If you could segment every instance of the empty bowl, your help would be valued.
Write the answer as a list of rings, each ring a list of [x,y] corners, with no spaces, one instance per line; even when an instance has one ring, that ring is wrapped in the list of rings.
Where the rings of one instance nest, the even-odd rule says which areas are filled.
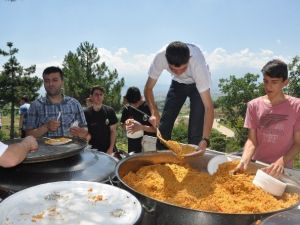
[[[284,192],[287,185],[287,184],[275,178],[270,175],[259,169],[258,169],[254,178],[253,183],[255,185],[261,188],[265,191],[275,196],[281,196]]]

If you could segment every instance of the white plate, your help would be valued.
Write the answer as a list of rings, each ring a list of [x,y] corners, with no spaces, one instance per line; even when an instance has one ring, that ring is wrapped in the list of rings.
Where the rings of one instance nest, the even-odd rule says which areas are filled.
[[[0,203],[0,224],[3,225],[97,225],[101,224],[114,225],[131,225],[137,222],[140,217],[142,209],[141,205],[133,195],[122,189],[109,185],[95,182],[75,181],[63,181],[44,184],[25,189],[10,196]]]
[[[208,172],[211,176],[212,175],[216,172],[217,172],[219,165],[225,162],[232,161],[232,159],[231,158],[224,155],[219,155],[217,156],[216,156],[209,160],[207,167]]]

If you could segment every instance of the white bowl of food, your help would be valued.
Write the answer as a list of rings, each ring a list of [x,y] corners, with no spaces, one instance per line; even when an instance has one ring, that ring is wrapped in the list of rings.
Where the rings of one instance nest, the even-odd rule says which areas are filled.
[[[133,133],[131,133],[127,131],[126,133],[128,138],[135,139],[143,137],[144,133],[144,131],[142,130],[140,130]]]
[[[229,161],[231,161],[233,160],[229,157],[225,155],[218,155],[209,160],[208,164],[207,165],[207,170],[210,175],[212,175],[217,172],[219,165]]]
[[[284,192],[286,188],[287,184],[277,179],[266,173],[260,169],[258,169],[255,176],[253,180],[253,184],[261,188],[265,191],[275,196],[281,196]]]

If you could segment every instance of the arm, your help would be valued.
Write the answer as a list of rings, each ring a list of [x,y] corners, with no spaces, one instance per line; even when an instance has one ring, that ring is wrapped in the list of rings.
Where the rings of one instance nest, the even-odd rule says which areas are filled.
[[[279,177],[284,171],[284,166],[294,159],[299,153],[300,151],[300,131],[296,131],[298,132],[295,132],[293,138],[294,142],[291,148],[286,155],[283,156],[278,159],[268,167],[264,169],[264,171],[275,177]]]
[[[38,147],[38,145],[34,137],[30,136],[29,136],[22,140],[22,142],[18,143],[9,145],[5,152],[3,154],[0,158],[0,166],[5,167],[14,167],[25,159],[28,152],[36,150]]]
[[[133,119],[129,119],[126,121],[127,124],[127,121],[130,121],[129,123],[130,123],[127,127],[127,129],[130,133],[134,133],[141,130],[151,133],[155,133],[156,131],[156,129],[152,126],[144,125],[137,121]],[[126,130],[126,126],[125,124],[125,128]]]
[[[26,136],[31,135],[37,138],[38,137],[40,137],[47,133],[49,131],[56,131],[60,126],[60,121],[55,120],[51,120],[37,128],[31,129],[27,129],[26,132]]]
[[[117,126],[117,124],[113,124],[115,125],[111,125],[110,128],[110,144],[109,148],[108,148],[106,153],[108,154],[112,154],[113,152],[114,146],[116,142],[117,130],[116,132],[117,128],[116,130]]]
[[[202,101],[203,102],[205,111],[204,116],[203,134],[202,136],[206,138],[209,138],[211,131],[213,123],[214,115],[214,108],[210,93],[210,89],[207,90],[201,93],[200,94]],[[199,148],[204,151],[206,151],[205,150],[207,146],[207,142],[202,140],[201,140],[199,144]]]
[[[239,164],[238,165],[233,172],[244,171],[247,169],[250,162],[255,152],[257,143],[256,138],[256,130],[254,129],[249,129],[248,133],[248,137],[246,142],[245,142],[243,154]]]
[[[150,109],[151,115],[149,121],[153,126],[154,127],[158,127],[160,119],[160,117],[157,106],[156,106],[154,97],[153,93],[153,89],[157,81],[157,80],[148,77],[148,79],[145,86],[144,91],[145,98],[147,102]]]

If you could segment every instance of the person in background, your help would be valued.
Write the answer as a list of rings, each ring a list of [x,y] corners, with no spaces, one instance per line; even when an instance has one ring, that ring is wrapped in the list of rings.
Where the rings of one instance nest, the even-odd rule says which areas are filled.
[[[154,127],[158,127],[163,137],[168,140],[171,139],[172,130],[176,119],[188,96],[190,100],[190,109],[188,131],[188,143],[198,145],[201,151],[205,151],[209,144],[209,137],[211,132],[214,116],[214,111],[213,104],[210,92],[211,86],[211,78],[209,70],[204,57],[200,49],[194,45],[176,41],[169,44],[166,49],[159,52],[155,57],[148,71],[148,79],[146,83],[144,91],[146,100],[150,108],[151,114],[150,120]],[[172,82],[167,95],[161,119],[154,98],[153,90],[156,83],[161,74],[166,69],[172,76]]]
[[[108,154],[113,154],[115,146],[117,133],[116,129],[118,120],[115,112],[113,108],[104,104],[103,105],[105,91],[102,87],[98,86],[93,86],[90,91],[90,97],[92,104],[91,106],[87,108],[84,112],[87,122],[88,130],[91,136],[89,143],[94,148],[100,151],[104,152]]]
[[[29,152],[35,151],[38,149],[38,145],[35,138],[31,136],[27,136],[29,137],[24,138],[21,142],[13,144],[7,145],[1,142],[0,143],[0,166],[3,167],[13,167],[22,162],[26,157]]]
[[[234,172],[246,170],[251,160],[258,160],[270,164],[268,167],[264,168],[264,171],[275,177],[279,177],[284,171],[284,167],[292,168],[293,160],[300,152],[300,99],[284,94],[283,89],[288,83],[288,71],[287,64],[280,60],[275,59],[268,62],[262,69],[264,89],[266,93],[266,95],[259,97],[248,102],[246,115],[244,124],[244,128],[248,128],[248,138],[245,144],[243,154],[239,164]]]
[[[146,102],[142,98],[140,91],[137,87],[129,87],[126,94],[124,98],[125,107],[123,109],[121,119],[122,127],[130,133],[134,133],[139,131],[143,131],[145,135],[151,136],[155,136],[156,130],[151,124],[148,120],[150,116],[145,116],[151,114],[150,110]],[[142,142],[143,136],[135,138],[128,137],[128,153],[133,152],[138,153],[142,151]],[[138,110],[142,112],[145,113],[144,115],[137,111]],[[135,107],[137,110],[134,110]],[[126,106],[129,105],[130,107]]]
[[[32,102],[27,115],[26,126],[26,135],[31,135],[35,137],[48,136],[46,137],[63,136],[67,136],[72,135],[89,140],[90,137],[86,127],[87,126],[83,110],[79,102],[75,99],[71,97],[63,95],[62,88],[64,83],[62,70],[58,67],[51,66],[45,69],[43,73],[43,79],[46,92],[46,96],[38,99]],[[75,122],[79,126],[72,126]]]
[[[21,98],[20,103],[20,107],[19,112],[20,116],[19,123],[19,127],[21,134],[21,138],[24,138],[26,136],[25,127],[25,122],[27,117],[27,113],[29,109],[30,106],[28,96],[25,95]]]

